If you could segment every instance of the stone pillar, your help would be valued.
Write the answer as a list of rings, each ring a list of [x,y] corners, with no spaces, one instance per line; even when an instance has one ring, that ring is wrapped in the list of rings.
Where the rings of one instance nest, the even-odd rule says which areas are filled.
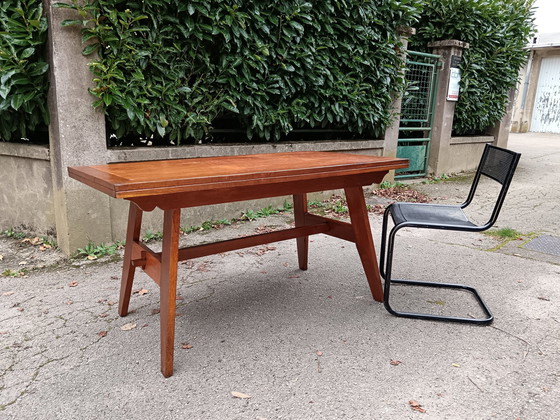
[[[402,95],[394,95],[392,104],[391,105],[391,111],[394,115],[394,117],[391,124],[386,128],[383,139],[384,141],[383,156],[396,157],[398,144],[400,120],[400,113],[402,102]],[[409,38],[416,33],[415,28],[405,27],[397,29],[402,45],[401,55],[404,61],[406,57],[405,52],[407,48]],[[392,182],[394,179],[395,171],[393,170],[386,175],[385,179]],[[405,69],[400,70],[404,73]]]
[[[432,138],[430,144],[430,152],[428,166],[428,173],[438,176],[447,172],[447,166],[450,161],[450,144],[453,120],[456,102],[447,99],[452,59],[454,57],[462,57],[463,50],[469,48],[469,43],[456,40],[445,40],[431,43],[427,45],[433,49],[433,54],[441,55],[442,64],[436,96],[436,103],[432,127]]]
[[[506,109],[506,113],[503,118],[499,121],[490,129],[489,134],[494,136],[494,140],[493,145],[504,148],[507,148],[507,146],[510,130],[513,112],[514,104],[515,93],[515,89],[511,89],[509,93],[507,108]]]
[[[62,28],[61,23],[63,19],[79,19],[73,10],[53,7],[58,0],[43,0],[44,6],[49,22],[49,42],[50,86],[48,103],[51,116],[51,122],[49,130],[56,227],[58,245],[67,255],[84,246],[90,240],[97,243],[111,241],[111,231],[109,197],[68,177],[67,167],[106,163],[107,153],[104,114],[92,108],[93,97],[88,93],[88,88],[92,86],[92,75],[87,65],[91,58],[82,56],[82,45],[80,28],[74,26]]]

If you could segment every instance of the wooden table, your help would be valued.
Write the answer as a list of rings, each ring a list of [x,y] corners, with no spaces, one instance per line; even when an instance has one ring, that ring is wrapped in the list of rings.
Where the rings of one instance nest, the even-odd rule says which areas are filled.
[[[160,307],[161,371],[165,377],[172,376],[173,370],[175,317],[178,261],[186,260],[258,245],[290,239],[297,239],[299,269],[307,270],[309,235],[321,233],[337,237],[355,243],[374,299],[382,303],[383,293],[362,186],[380,182],[389,170],[408,167],[408,161],[404,159],[323,152],[292,152],[252,155],[122,163],[67,168],[71,177],[113,197],[131,200],[123,265],[119,307],[120,316],[127,316],[135,269],[140,266],[160,287]],[[269,233],[179,249],[180,221],[180,208],[279,196],[293,195],[295,227]],[[308,213],[306,193],[344,188],[348,205],[351,224]],[[154,252],[139,240],[143,211],[152,211],[157,207],[164,211],[162,252]]]

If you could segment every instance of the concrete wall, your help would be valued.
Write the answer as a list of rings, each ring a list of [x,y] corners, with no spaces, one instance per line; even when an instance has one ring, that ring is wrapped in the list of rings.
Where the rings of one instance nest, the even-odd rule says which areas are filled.
[[[49,151],[48,147],[33,145],[5,143],[0,141],[0,178],[2,185],[0,192],[0,231],[13,227],[30,231],[39,234],[55,234],[55,218],[53,202],[53,193]]]
[[[0,143],[0,176],[3,181],[3,187],[0,196],[0,231],[13,227],[24,228],[39,234],[55,234],[55,201],[52,182],[51,159],[47,146],[5,143]],[[107,150],[103,160],[109,163],[151,160],[217,156],[296,151],[335,151],[380,156],[384,153],[384,140],[361,140],[359,141],[337,141],[257,144],[201,145],[172,148],[157,147],[153,148],[116,148]],[[187,209],[182,210],[181,226],[200,226],[204,221],[236,218],[241,216],[242,212],[249,210],[255,211],[270,205],[281,206],[285,200],[291,201],[291,196],[232,203]],[[449,174],[475,170],[484,145],[493,142],[495,137],[489,136],[451,138],[447,163],[440,162],[440,174]],[[110,216],[107,222],[111,235],[100,240],[106,242],[124,240],[129,201],[104,197],[108,205],[106,212]],[[150,231],[157,232],[162,230],[162,211],[157,209],[152,212],[146,213],[143,222],[143,232]],[[91,194],[84,197],[79,205],[87,212],[90,206]],[[334,191],[312,194],[313,199],[328,198]],[[86,230],[85,237],[94,240]],[[88,227],[88,221],[84,220],[83,225]]]
[[[486,144],[491,144],[495,143],[495,136],[476,136],[474,137],[452,137],[450,143],[450,150],[446,164],[447,169],[444,173],[450,174],[473,171],[477,168],[484,148]]]
[[[56,219],[55,214],[56,202],[52,179],[53,175],[51,166],[56,162],[51,158],[48,147],[23,144],[0,143],[0,175],[3,185],[0,195],[0,230],[16,227],[20,229],[24,228],[37,234],[54,234],[56,230]],[[162,147],[129,149],[124,147],[106,150],[98,159],[108,163],[232,155],[300,151],[335,151],[371,155],[382,155],[384,142],[380,140],[362,140],[358,141],[333,141],[315,142],[187,146],[174,148]],[[186,227],[197,226],[208,220],[230,219],[241,216],[242,212],[249,210],[255,211],[270,205],[281,206],[285,200],[291,201],[291,197],[278,197],[276,198],[201,207],[183,210],[181,224]],[[89,215],[82,218],[79,223],[74,223],[71,229],[80,229],[84,231],[84,237],[97,243],[124,240],[128,213],[128,201],[115,199],[103,195],[103,202],[107,204],[102,213],[110,215],[104,222],[111,234],[100,239],[91,236],[91,232],[97,229],[99,222],[93,222]],[[162,230],[162,211],[157,209],[145,215],[143,222],[143,232],[149,231],[158,232]],[[91,203],[96,192],[87,187],[85,194],[79,201],[72,204],[74,208],[81,207],[80,214],[86,214],[92,211]],[[333,190],[312,195],[317,199],[330,196]]]

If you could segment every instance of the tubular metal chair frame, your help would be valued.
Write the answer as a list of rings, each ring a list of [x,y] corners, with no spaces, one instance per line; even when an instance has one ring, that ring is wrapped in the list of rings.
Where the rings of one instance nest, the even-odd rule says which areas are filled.
[[[493,320],[493,315],[484,301],[475,288],[460,284],[430,282],[392,278],[392,270],[394,246],[397,232],[401,229],[408,228],[439,229],[456,231],[479,232],[489,229],[496,222],[521,155],[512,151],[487,144],[483,153],[466,201],[460,205],[440,205],[421,203],[394,203],[387,207],[384,214],[383,221],[380,261],[380,272],[385,281],[384,298],[384,305],[388,312],[396,316],[410,318],[480,324],[490,324]],[[446,316],[424,313],[404,312],[393,309],[390,304],[390,290],[392,284],[437,288],[457,289],[466,290],[474,296],[485,315],[483,318],[470,318],[454,316]],[[485,224],[477,225],[468,220],[463,211],[472,201],[475,195],[481,176],[489,177],[502,185],[489,220]],[[427,210],[436,207],[440,210],[460,214],[463,219],[459,222],[450,223],[421,220],[408,220],[404,217],[397,216],[405,207]],[[494,158],[497,153],[507,159],[504,166],[502,160],[500,169],[506,171],[502,179],[485,166],[488,160]],[[394,226],[387,236],[389,215],[393,218]]]

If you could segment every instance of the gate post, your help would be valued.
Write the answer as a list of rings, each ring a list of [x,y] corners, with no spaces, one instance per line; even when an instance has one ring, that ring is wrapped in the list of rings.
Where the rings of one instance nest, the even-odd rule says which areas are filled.
[[[397,157],[397,151],[399,132],[399,128],[401,115],[400,114],[402,103],[402,94],[393,95],[393,100],[391,106],[391,111],[394,115],[392,123],[388,126],[386,128],[383,138],[383,156],[393,157]],[[399,27],[398,30],[399,38],[402,45],[401,56],[404,61],[406,58],[406,51],[408,44],[408,39],[417,32],[415,29],[410,27]],[[392,182],[394,179],[395,173],[394,169],[386,175],[385,179]],[[400,72],[405,73],[404,68]]]
[[[463,50],[469,48],[469,44],[465,42],[457,40],[446,40],[433,42],[427,45],[433,49],[433,54],[440,55],[442,60],[442,67],[438,87],[436,94],[436,103],[434,113],[432,136],[428,165],[428,172],[437,176],[449,172],[448,167],[450,160],[450,144],[455,107],[456,101],[448,100],[447,96],[451,71],[451,65],[453,57],[462,57]]]
[[[66,167],[107,163],[107,153],[104,114],[92,107],[92,97],[87,90],[92,84],[92,76],[87,66],[89,59],[81,55],[83,47],[79,27],[62,27],[61,22],[65,19],[77,19],[75,12],[69,9],[53,7],[58,0],[42,0],[49,22],[49,45],[50,85],[48,100],[51,122],[49,129],[55,219],[58,244],[64,253],[69,254],[79,247],[83,247],[90,240],[97,243],[111,241],[111,225],[109,197],[69,178]]]

